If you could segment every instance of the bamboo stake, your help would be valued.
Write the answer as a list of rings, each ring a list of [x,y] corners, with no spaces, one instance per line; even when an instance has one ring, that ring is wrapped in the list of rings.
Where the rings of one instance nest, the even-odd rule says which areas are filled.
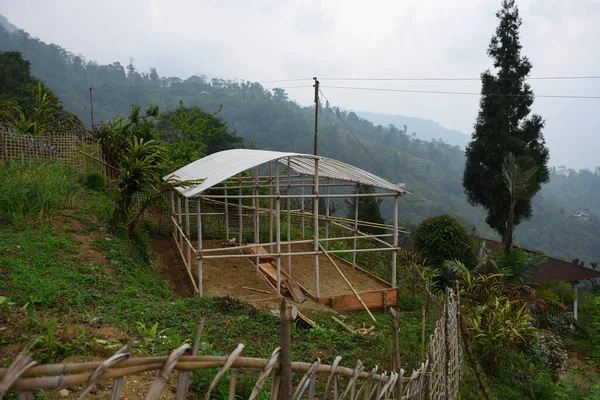
[[[319,242],[319,246],[323,252],[334,266],[343,278],[346,283],[358,299],[373,321],[376,322],[375,318],[360,296],[335,262],[325,249],[323,247]]]

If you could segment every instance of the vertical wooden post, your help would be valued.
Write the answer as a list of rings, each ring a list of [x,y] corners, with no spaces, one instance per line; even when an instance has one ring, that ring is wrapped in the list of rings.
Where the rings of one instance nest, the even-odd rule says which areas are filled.
[[[258,245],[260,241],[260,210],[259,212],[260,204],[260,199],[256,197],[252,200],[255,208],[255,214],[254,237],[254,242],[256,246],[257,244],[256,251],[256,255],[255,262],[257,273],[259,270],[260,258],[259,256]],[[257,197],[259,188],[259,179],[258,177],[259,171],[257,166],[254,170],[255,179],[254,195]]]
[[[354,249],[353,256],[353,268],[355,268],[357,263],[357,255],[356,251],[357,245],[357,241],[356,237],[358,233],[358,227],[359,207],[359,203],[360,197],[355,197],[354,210],[354,215],[355,219],[354,224],[354,228],[353,251]],[[356,184],[356,192],[358,195],[360,187],[360,184]]]
[[[287,306],[285,298],[281,301],[280,312],[280,341],[281,353],[280,390],[280,399],[292,399],[292,381],[291,358],[291,317],[290,313],[287,309]]]
[[[238,192],[239,196],[238,201],[238,208],[239,216],[238,220],[239,224],[239,245],[242,246],[243,244],[243,218],[242,197],[243,193],[242,184],[242,173],[238,173]]]
[[[330,181],[328,177],[326,180],[327,187],[326,185],[326,202],[325,207],[326,205],[325,215],[326,219],[325,220],[325,238],[328,239],[329,237],[329,231],[330,201],[329,195],[330,193],[330,187],[329,185]],[[327,239],[325,242],[325,249],[328,250],[328,245],[329,241]]]
[[[398,216],[399,196],[398,192],[394,198],[394,209],[393,216],[394,214],[393,229],[394,236],[393,239],[393,245],[394,249],[392,252],[392,274],[391,279],[392,287],[395,288],[397,287],[397,267],[398,245]]]
[[[281,229],[281,220],[280,216],[281,210],[281,205],[279,179],[279,162],[277,159],[275,162],[275,185],[276,207],[275,215],[276,231],[276,250],[277,284],[277,293],[279,297],[281,294]]]
[[[203,246],[202,233],[201,205],[201,199],[199,196],[197,199],[197,216],[198,214],[197,223],[197,229],[198,233],[197,237],[198,241],[197,246],[198,253],[197,257],[198,263],[198,269],[197,273],[198,277],[198,284],[199,296],[203,298],[203,267],[202,250]],[[191,265],[190,268],[191,271]]]
[[[230,239],[229,234],[229,216],[228,199],[228,195],[227,183],[224,184],[225,187],[224,192],[225,197],[224,203],[225,231],[225,236],[227,241],[231,240]]]
[[[187,240],[191,242],[190,224],[189,205],[189,198],[185,196],[185,214],[186,214],[185,218],[186,228],[185,226],[186,232],[186,236]],[[186,242],[186,248],[187,263],[191,271],[191,248],[187,241]]]
[[[315,296],[317,299],[320,297],[319,280],[319,218],[318,220],[319,214],[319,199],[318,195],[319,191],[319,159],[315,159],[314,164],[314,188],[313,209],[313,232],[314,240],[315,262]]]
[[[288,274],[292,274],[291,255],[291,199],[289,196],[287,199],[287,230],[288,252]],[[291,157],[287,158],[288,182],[288,195],[291,195]]]
[[[395,370],[399,375],[401,368],[400,361],[399,338],[399,330],[397,317],[398,315],[395,309],[389,308],[392,315],[392,329],[394,353]],[[395,388],[396,398],[398,399],[402,399],[402,381],[400,376]]]

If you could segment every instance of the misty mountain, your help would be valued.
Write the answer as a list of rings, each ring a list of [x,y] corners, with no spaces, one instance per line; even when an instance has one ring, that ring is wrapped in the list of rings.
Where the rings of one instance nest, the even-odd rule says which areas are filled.
[[[7,18],[0,14],[0,26],[4,27],[5,30],[10,33],[14,33],[14,32],[18,31],[18,28],[16,26],[9,22]]]
[[[441,140],[451,145],[457,145],[464,149],[470,140],[471,137],[459,131],[447,129],[435,121],[414,117],[409,117],[400,115],[376,113],[363,111],[355,111],[358,115],[374,123],[386,127],[392,124],[397,128],[403,130],[406,125],[408,135],[415,134],[418,139],[425,140]]]
[[[198,106],[224,120],[232,131],[257,148],[312,153],[314,118],[314,107],[303,107],[289,100],[284,89],[265,90],[259,83],[241,80],[209,79],[202,75],[185,78],[160,76],[157,70],[139,71],[131,64],[124,66],[117,62],[105,65],[85,59],[84,55],[75,55],[55,44],[47,44],[20,31],[0,29],[0,51],[17,50],[31,63],[31,72],[44,82],[62,101],[65,109],[74,113],[89,126],[90,122],[89,86],[94,86],[94,115],[96,124],[128,113],[133,103],[146,107],[154,103],[164,110],[177,108],[180,100],[187,106]],[[465,158],[458,139],[466,140],[460,132],[448,130],[433,121],[381,114],[351,112],[332,105],[319,108],[319,153],[357,166],[394,182],[405,182],[412,196],[403,196],[400,205],[400,218],[406,228],[411,229],[424,218],[445,213],[453,215],[480,236],[494,238],[494,234],[485,223],[485,213],[482,208],[469,205],[463,193],[462,180]],[[530,249],[539,249],[550,255],[567,259],[579,258],[588,262],[600,259],[600,212],[597,201],[600,188],[600,171],[575,171],[564,168],[553,170],[550,181],[533,200],[533,218],[516,229],[516,243]],[[385,219],[390,219],[392,213],[391,202],[384,202],[381,209]],[[444,141],[421,139],[436,136]],[[373,123],[379,114],[382,118]]]

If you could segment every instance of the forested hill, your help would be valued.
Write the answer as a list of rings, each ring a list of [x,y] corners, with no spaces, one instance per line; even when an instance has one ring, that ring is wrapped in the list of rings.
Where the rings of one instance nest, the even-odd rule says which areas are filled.
[[[145,72],[137,71],[133,65],[124,66],[117,62],[104,66],[71,53],[57,45],[44,43],[19,30],[12,33],[0,28],[0,51],[17,50],[31,63],[31,70],[63,101],[65,109],[76,114],[89,126],[89,87],[94,85],[94,114],[96,123],[109,120],[118,114],[126,114],[134,102],[144,107],[156,103],[163,109],[175,108],[182,99],[186,106],[198,105],[209,113],[221,109],[218,115],[247,142],[253,141],[257,148],[312,153],[314,108],[302,107],[289,100],[283,89],[266,90],[258,83],[234,80],[208,79],[204,76],[193,76],[186,79],[175,77],[161,77],[155,69]],[[425,217],[446,213],[459,216],[465,224],[474,226],[480,235],[492,238],[492,233],[485,224],[483,210],[471,207],[465,199],[461,182],[464,159],[462,148],[436,140],[426,141],[418,139],[418,132],[410,126],[402,127],[375,125],[354,113],[341,110],[329,104],[319,110],[320,154],[345,161],[396,182],[403,182],[414,195],[401,201],[401,219],[409,228]],[[561,169],[554,172],[551,181],[534,200],[534,218],[517,229],[517,243],[529,248],[542,250],[553,256],[590,261],[600,259],[598,193],[600,189],[600,170],[595,173],[587,171],[578,172]],[[383,203],[384,216],[390,218],[391,210],[389,204]],[[573,216],[579,212],[590,215],[586,218]],[[354,136],[368,149],[369,155]]]

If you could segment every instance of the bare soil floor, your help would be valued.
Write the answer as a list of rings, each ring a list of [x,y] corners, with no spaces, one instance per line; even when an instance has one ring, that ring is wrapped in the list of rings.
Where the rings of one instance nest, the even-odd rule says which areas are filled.
[[[255,300],[277,296],[274,289],[256,269],[253,259],[244,257],[241,258],[203,259],[203,283],[204,295],[208,297],[228,296],[244,300]],[[193,294],[193,289],[188,275],[177,251],[172,239],[158,239],[153,241],[153,245],[161,260],[161,273],[175,293],[182,296],[188,296]],[[326,255],[319,255],[319,265],[320,297],[326,297],[350,293],[350,289],[340,274]],[[387,284],[374,278],[358,268],[353,268],[351,264],[344,260],[332,256],[336,264],[358,292],[382,289],[391,287]],[[315,271],[313,255],[298,255],[291,257],[292,275],[300,284],[314,295],[315,291]],[[223,247],[223,240],[203,241],[203,249],[218,249]],[[312,251],[312,244],[295,244],[291,246],[293,252],[303,252]],[[211,255],[224,254],[240,254],[240,250],[229,250],[206,253]],[[283,271],[288,271],[288,256],[283,256],[281,266]],[[193,265],[192,272],[195,280],[197,278],[197,268]],[[251,288],[266,292],[253,291],[245,288]],[[282,246],[282,252],[287,250],[287,246]]]

